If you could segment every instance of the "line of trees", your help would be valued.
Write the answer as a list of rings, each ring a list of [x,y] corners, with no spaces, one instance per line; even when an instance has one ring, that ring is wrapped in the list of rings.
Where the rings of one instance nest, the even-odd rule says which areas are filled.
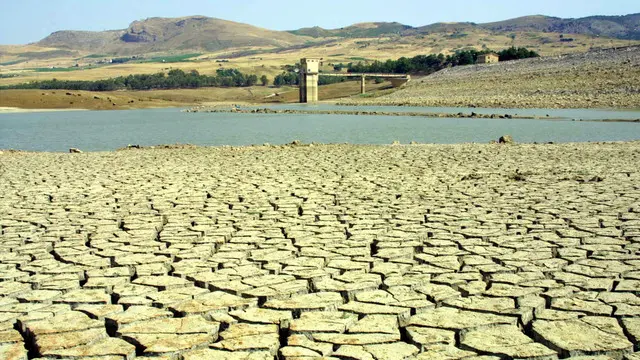
[[[288,70],[274,77],[273,85],[277,86],[292,85],[299,85],[299,75],[292,69],[286,69]]]
[[[299,85],[299,74],[293,71],[285,71],[275,77],[274,80],[273,85],[278,86],[283,86],[287,85],[294,86]],[[334,77],[324,76],[323,77],[321,73],[318,80],[318,85],[327,85],[331,84],[338,83],[350,80],[348,77]]]
[[[480,51],[472,49],[470,50],[459,51],[454,54],[446,56],[442,54],[420,55],[410,58],[402,57],[396,60],[376,61],[368,64],[362,62],[345,64],[336,64],[333,69],[339,70],[346,67],[348,72],[365,73],[420,73],[429,74],[448,67],[476,64],[480,55],[494,52],[490,50],[484,50]],[[507,61],[535,57],[539,57],[539,54],[534,51],[523,48],[512,47],[495,53],[499,55],[500,61]]]
[[[480,51],[472,49],[470,50],[459,51],[454,54],[446,56],[442,54],[420,55],[410,58],[402,57],[396,60],[378,61],[377,60],[370,63],[365,63],[361,62],[344,64],[342,63],[334,64],[334,71],[341,71],[346,68],[348,72],[359,73],[414,73],[429,74],[448,67],[476,64],[480,55],[494,52],[488,49]],[[534,51],[523,48],[512,47],[507,49],[497,52],[501,61],[507,61],[535,57],[539,57],[539,54]],[[299,85],[299,76],[295,71],[297,65],[285,65],[283,72],[275,77],[273,84],[276,86],[293,85]],[[328,77],[320,75],[318,85],[324,85],[347,81],[352,79],[345,77]]]
[[[167,89],[184,88],[217,87],[244,87],[256,85],[259,81],[266,86],[269,79],[265,76],[259,79],[256,75],[246,75],[235,69],[218,69],[215,76],[201,75],[195,70],[188,72],[178,69],[173,69],[166,74],[162,73],[152,74],[139,74],[102,80],[90,81],[59,80],[55,79],[0,87],[4,89],[40,89],[44,90],[53,89],[97,91],[109,91],[126,89],[133,90]]]

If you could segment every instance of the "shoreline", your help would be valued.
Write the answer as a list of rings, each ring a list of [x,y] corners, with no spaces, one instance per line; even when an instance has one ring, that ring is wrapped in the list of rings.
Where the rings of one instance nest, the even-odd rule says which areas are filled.
[[[188,113],[197,113],[201,112],[208,113],[228,113],[251,114],[293,114],[338,115],[365,116],[398,116],[421,117],[459,118],[481,118],[520,119],[560,119],[562,118],[531,116],[525,116],[506,114],[478,114],[474,112],[468,115],[464,114],[460,112],[456,114],[452,113],[406,112],[372,111],[370,110],[311,110],[285,109],[280,110],[267,108],[249,109],[231,108],[225,109],[221,109],[213,107],[196,107],[182,111]]]
[[[276,144],[228,145],[198,145],[186,143],[147,145],[133,145],[109,150],[83,151],[81,149],[71,148],[75,151],[44,151],[36,150],[4,149],[0,148],[0,156],[12,154],[68,154],[72,156],[80,154],[104,154],[128,152],[149,151],[207,151],[211,150],[222,151],[274,150],[283,149],[317,148],[322,149],[339,147],[362,148],[383,148],[392,147],[396,148],[427,147],[453,147],[486,146],[499,148],[504,147],[533,147],[556,146],[567,146],[571,145],[580,146],[615,145],[633,145],[640,144],[640,140],[565,142],[514,142],[502,143],[497,140],[493,140],[489,142],[473,142],[441,144],[437,143],[421,143],[413,141],[409,143],[403,143],[395,142],[388,144],[330,143],[319,143],[315,142],[305,143],[295,140],[288,143]]]
[[[0,114],[15,113],[22,113],[45,112],[53,112],[76,111],[90,111],[89,109],[67,108],[42,108],[32,109],[28,108],[10,107],[0,107]]]
[[[156,106],[96,109],[67,107],[63,108],[37,108],[0,106],[0,114],[13,113],[48,112],[79,111],[107,111],[161,109],[180,109],[184,112],[193,112],[246,113],[251,111],[246,109],[234,110],[226,107],[238,105],[248,107],[261,107],[268,112],[277,113],[298,113],[303,114],[308,113],[348,115],[421,116],[425,114],[434,117],[471,117],[469,116],[457,116],[458,114],[451,112],[437,112],[433,113],[408,111],[404,112],[365,110],[294,110],[290,109],[274,110],[270,109],[271,106],[299,105],[301,103],[295,102],[271,103],[267,102],[248,102],[244,100],[226,101],[214,102],[210,101],[194,104],[155,104]],[[505,106],[499,107],[493,106],[427,105],[415,103],[395,103],[391,104],[383,102],[365,101],[351,102],[346,98],[320,101],[316,105],[329,105],[342,106],[346,108],[355,108],[363,106],[370,107],[423,108],[437,108],[448,107],[473,112],[473,109],[510,111],[517,110],[569,110],[638,112],[640,118],[640,107],[567,107],[563,108],[553,107],[535,107],[517,106],[511,107]],[[560,117],[532,116],[521,116],[514,113],[513,118],[528,119],[569,119]],[[632,122],[636,120],[620,119],[607,119],[607,121],[628,121]],[[478,114],[478,118],[485,117],[485,114]],[[493,115],[499,116],[503,114],[497,112]],[[580,120],[584,122],[593,120]]]
[[[572,119],[567,117],[549,116],[533,116],[503,113],[482,114],[473,112],[469,113],[457,112],[459,113],[445,112],[413,112],[409,111],[403,112],[386,111],[364,110],[315,110],[283,109],[257,108],[251,109],[233,108],[219,108],[216,106],[204,107],[200,106],[184,110],[181,112],[192,113],[225,113],[248,114],[272,114],[329,115],[370,116],[402,116],[415,117],[438,118],[462,118],[485,119],[507,119],[534,120],[567,121],[608,122],[623,122],[640,123],[640,111],[637,119],[618,119],[614,118],[602,119]],[[469,108],[460,108],[467,110]]]

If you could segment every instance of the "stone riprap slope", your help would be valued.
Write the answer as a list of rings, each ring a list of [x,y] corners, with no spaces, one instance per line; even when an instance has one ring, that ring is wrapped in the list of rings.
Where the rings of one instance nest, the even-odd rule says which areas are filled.
[[[639,359],[640,318],[640,143],[517,145],[308,146],[131,150],[111,153],[54,154],[50,153],[5,153],[0,156],[0,359],[275,359],[416,359],[503,358],[552,359],[583,355],[601,355],[598,359]]]
[[[446,69],[419,80],[410,82],[405,88],[391,94],[377,98],[349,100],[348,104],[393,105],[434,106],[470,106],[502,108],[599,108],[607,107],[640,108],[640,47],[636,46],[614,50],[606,50],[577,54],[529,59],[490,64],[463,66]]]

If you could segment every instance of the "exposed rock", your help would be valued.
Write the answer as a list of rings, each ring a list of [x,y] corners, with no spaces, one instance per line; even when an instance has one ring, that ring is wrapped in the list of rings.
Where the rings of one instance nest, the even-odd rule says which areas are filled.
[[[503,135],[498,139],[498,143],[503,144],[514,144],[515,142],[511,136],[509,135]]]

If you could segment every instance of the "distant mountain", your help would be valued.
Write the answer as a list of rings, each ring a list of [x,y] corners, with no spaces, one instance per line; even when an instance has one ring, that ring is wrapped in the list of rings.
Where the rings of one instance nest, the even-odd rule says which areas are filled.
[[[576,19],[564,19],[539,15],[522,17],[498,22],[482,24],[478,26],[489,30],[501,32],[524,31],[537,31],[576,34],[581,34],[622,39],[640,39],[640,13],[621,16],[594,16]]]
[[[249,46],[269,46],[284,47],[306,43],[310,38],[285,32],[269,30],[246,24],[201,16],[191,16],[179,18],[151,18],[140,21],[134,21],[127,29],[100,32],[78,31],[57,31],[40,41],[36,45],[65,49],[90,51],[94,53],[109,54],[120,54],[190,50],[213,51],[229,48]]]
[[[477,24],[468,22],[441,22],[415,28],[414,31],[418,33],[451,33],[469,31],[478,28]]]
[[[365,38],[370,37],[375,37],[394,34],[401,34],[406,31],[413,29],[413,27],[395,22],[370,22],[368,23],[359,23],[347,27],[336,29],[324,29],[320,27],[303,28],[301,29],[289,31],[291,33],[297,35],[309,36],[314,38],[325,37]]]
[[[395,22],[377,22],[361,23],[338,29],[325,29],[318,27],[305,28],[289,31],[275,31],[261,28],[246,24],[202,16],[193,16],[178,18],[151,18],[131,23],[127,29],[98,32],[84,31],[57,31],[35,44],[40,46],[68,51],[83,51],[99,54],[126,55],[159,52],[210,52],[224,49],[253,46],[272,46],[278,48],[287,48],[305,46],[308,42],[328,41],[332,38],[368,38],[398,35],[409,36],[430,33],[442,33],[465,36],[465,32],[476,30],[493,32],[497,34],[528,31],[535,32],[550,32],[568,34],[583,34],[611,38],[640,40],[640,13],[621,16],[594,16],[576,19],[564,19],[539,15],[522,17],[498,22],[478,24],[468,22],[452,23],[439,23],[418,27],[414,27]]]
[[[462,32],[477,29],[482,29],[497,32],[519,32],[523,31],[548,32],[589,35],[622,39],[631,39],[640,40],[640,13],[621,16],[594,16],[576,19],[567,19],[538,15],[521,17],[498,22],[479,24],[468,22],[442,23],[436,23],[419,27],[414,27],[394,22],[364,23],[338,29],[325,29],[318,27],[305,28],[289,32],[293,34],[302,35],[316,38],[321,37],[338,37],[353,38],[387,36],[395,34],[407,36],[422,33]]]

